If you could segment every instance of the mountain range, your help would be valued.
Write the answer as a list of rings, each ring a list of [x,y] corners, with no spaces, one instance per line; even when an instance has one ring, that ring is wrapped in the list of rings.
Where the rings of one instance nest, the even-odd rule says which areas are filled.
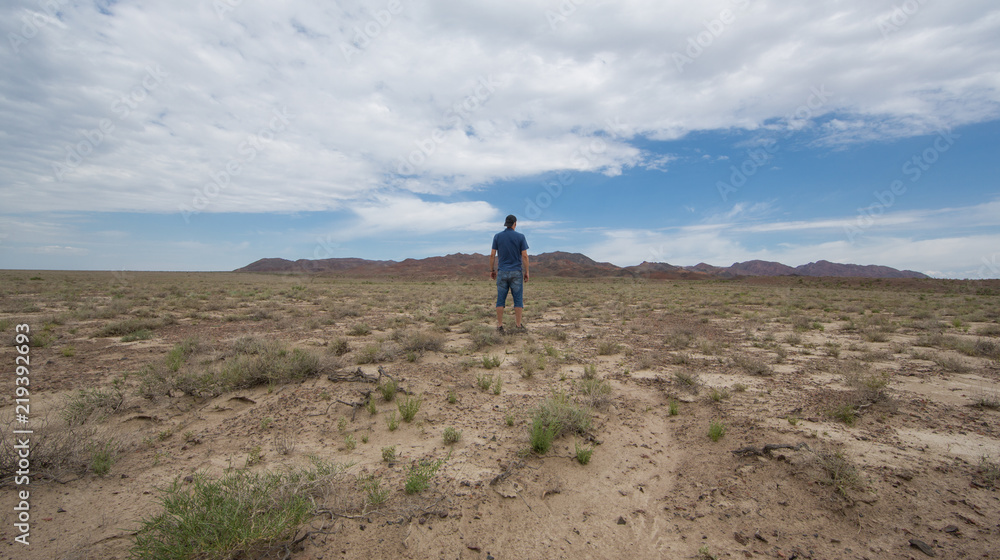
[[[703,263],[684,267],[663,263],[644,262],[638,265],[622,267],[609,263],[596,261],[582,254],[557,251],[530,256],[530,271],[532,276],[543,277],[549,276],[590,278],[607,277],[637,277],[663,279],[731,278],[741,276],[797,276],[875,278],[930,278],[924,274],[909,270],[898,270],[887,266],[843,264],[822,260],[794,267],[775,262],[757,260],[735,263],[727,267],[719,267]],[[236,272],[279,272],[322,273],[359,277],[373,277],[392,276],[421,278],[442,277],[486,277],[489,272],[489,259],[487,255],[458,253],[451,255],[399,261],[353,258],[301,259],[294,261],[281,258],[264,258],[236,270]]]

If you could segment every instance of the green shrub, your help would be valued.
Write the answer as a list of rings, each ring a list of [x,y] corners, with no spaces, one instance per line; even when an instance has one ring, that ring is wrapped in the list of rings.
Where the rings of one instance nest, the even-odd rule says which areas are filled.
[[[668,402],[668,412],[670,416],[675,416],[679,414],[679,402],[675,399],[670,399]]]
[[[197,474],[191,484],[182,483],[179,477],[161,493],[159,500],[163,512],[141,522],[140,528],[135,534],[130,556],[137,560],[183,560],[195,558],[218,559],[257,557],[292,539],[301,525],[309,519],[313,511],[310,488],[318,486],[324,476],[331,476],[332,468],[319,467],[312,470],[282,474],[236,471],[215,480]]]
[[[493,346],[502,342],[502,336],[493,328],[482,325],[476,325],[471,329],[469,333],[471,340],[472,350],[477,351],[487,347]]]
[[[726,431],[725,425],[721,422],[713,419],[710,423],[708,435],[713,442],[716,442],[723,437]]]
[[[109,472],[114,463],[117,449],[113,441],[109,440],[100,444],[91,444],[90,449],[90,470],[99,476],[103,477]]]
[[[740,354],[738,354],[732,358],[733,365],[742,369],[747,373],[751,375],[755,375],[766,376],[774,373],[771,367],[763,359]]]
[[[490,388],[493,383],[493,376],[488,374],[478,374],[476,380],[476,384],[482,391],[486,391]]]
[[[711,400],[715,402],[719,402],[730,397],[728,389],[724,388],[720,389],[712,388],[709,394]]]
[[[361,489],[365,494],[369,503],[373,505],[379,505],[385,502],[389,495],[389,488],[381,488],[381,480],[375,477],[375,474],[359,479],[359,485]]]
[[[364,323],[360,323],[352,326],[348,331],[349,336],[365,336],[371,334],[372,331],[370,326]]]
[[[611,355],[619,353],[621,350],[621,345],[615,342],[611,341],[600,341],[597,347],[597,351],[598,355]]]
[[[580,464],[584,465],[588,464],[591,458],[593,451],[592,447],[588,448],[580,446],[578,442],[575,446],[575,457]]]
[[[147,329],[142,329],[137,331],[132,332],[124,336],[122,336],[121,341],[124,342],[131,342],[141,340],[147,340],[151,339],[153,335],[151,331]]]
[[[441,351],[444,346],[445,338],[442,334],[429,331],[414,331],[403,337],[403,349],[407,351],[419,352],[432,351]]]
[[[338,356],[342,356],[350,352],[350,347],[347,339],[343,338],[336,338],[330,343],[328,347],[328,351]]]
[[[461,432],[452,427],[448,427],[444,430],[443,437],[444,442],[447,446],[453,444],[457,442],[461,439]]]
[[[604,379],[596,378],[586,378],[581,381],[580,386],[581,393],[589,399],[591,406],[598,407],[607,404],[608,396],[611,392],[611,385]]]
[[[97,336],[102,337],[124,336],[136,333],[142,331],[150,331],[162,326],[162,322],[154,319],[140,318],[131,318],[110,323],[101,328],[98,332]]]
[[[412,465],[404,486],[406,494],[413,494],[418,493],[426,489],[429,485],[429,481],[442,465],[446,461],[443,459],[433,462],[424,459],[417,464]]]
[[[385,462],[394,462],[396,458],[395,450],[396,451],[395,446],[389,446],[381,448],[382,460]]]
[[[182,342],[175,345],[168,353],[166,357],[166,364],[168,369],[173,372],[177,372],[186,359],[197,349],[197,340],[189,338]]]
[[[857,418],[856,414],[856,410],[854,406],[849,404],[844,404],[830,410],[828,414],[833,418],[837,419],[849,426],[853,426],[856,422]]]
[[[397,403],[397,407],[403,420],[408,423],[412,422],[420,408],[421,404],[421,399],[414,397],[408,396]]]
[[[124,401],[125,393],[124,381],[120,378],[113,382],[112,387],[104,389],[96,388],[79,390],[76,394],[70,397],[62,410],[63,419],[71,426],[83,424],[96,412],[105,415],[115,413],[120,409]]]
[[[502,361],[500,357],[496,355],[484,355],[482,358],[482,367],[485,369],[492,369],[501,365]]]
[[[393,379],[389,378],[381,383],[376,387],[382,396],[384,401],[390,402],[394,399],[398,389],[397,382]]]
[[[545,419],[540,415],[536,415],[533,420],[529,435],[530,443],[532,448],[536,453],[541,454],[548,452],[557,435],[561,430],[561,425],[557,422],[547,423]]]

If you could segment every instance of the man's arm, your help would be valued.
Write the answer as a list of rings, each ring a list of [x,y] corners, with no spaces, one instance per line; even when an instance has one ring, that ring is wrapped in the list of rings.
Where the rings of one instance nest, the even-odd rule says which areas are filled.
[[[497,271],[495,267],[496,253],[496,249],[492,249],[490,255],[490,264],[491,278],[495,280]]]
[[[528,280],[529,276],[529,260],[527,250],[522,250],[521,254],[522,260],[523,270],[523,274],[524,280]]]

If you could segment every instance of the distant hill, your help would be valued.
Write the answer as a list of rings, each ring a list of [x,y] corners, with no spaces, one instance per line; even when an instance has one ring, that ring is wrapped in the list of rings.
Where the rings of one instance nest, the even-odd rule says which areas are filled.
[[[922,273],[883,266],[833,263],[823,260],[792,268],[781,263],[757,260],[735,263],[728,267],[719,267],[703,263],[688,267],[681,267],[663,263],[644,262],[636,266],[619,267],[610,263],[596,261],[580,253],[551,252],[530,256],[530,268],[532,275],[539,277],[570,277],[587,278],[610,277],[637,277],[661,279],[704,278],[725,278],[741,276],[809,276],[887,278],[929,278]],[[395,276],[421,278],[450,277],[486,277],[489,271],[489,259],[487,255],[459,253],[445,256],[397,261],[368,260],[359,258],[301,259],[293,261],[280,258],[265,258],[235,270],[241,272],[319,273],[362,277]]]

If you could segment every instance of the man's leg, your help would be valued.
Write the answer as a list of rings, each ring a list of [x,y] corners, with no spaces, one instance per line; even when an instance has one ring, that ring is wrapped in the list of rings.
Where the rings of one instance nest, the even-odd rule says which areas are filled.
[[[516,326],[518,329],[522,328],[523,298],[523,280],[518,270],[518,275],[511,280],[510,290],[513,298]]]
[[[498,294],[496,303],[497,325],[497,329],[502,329],[505,304],[507,294],[510,289],[509,282],[504,274],[500,273],[498,276],[496,281]]]
[[[504,307],[497,307],[496,310],[497,319],[497,323],[498,327],[502,327],[503,321]],[[519,315],[516,309],[515,309],[516,316],[520,316]]]

